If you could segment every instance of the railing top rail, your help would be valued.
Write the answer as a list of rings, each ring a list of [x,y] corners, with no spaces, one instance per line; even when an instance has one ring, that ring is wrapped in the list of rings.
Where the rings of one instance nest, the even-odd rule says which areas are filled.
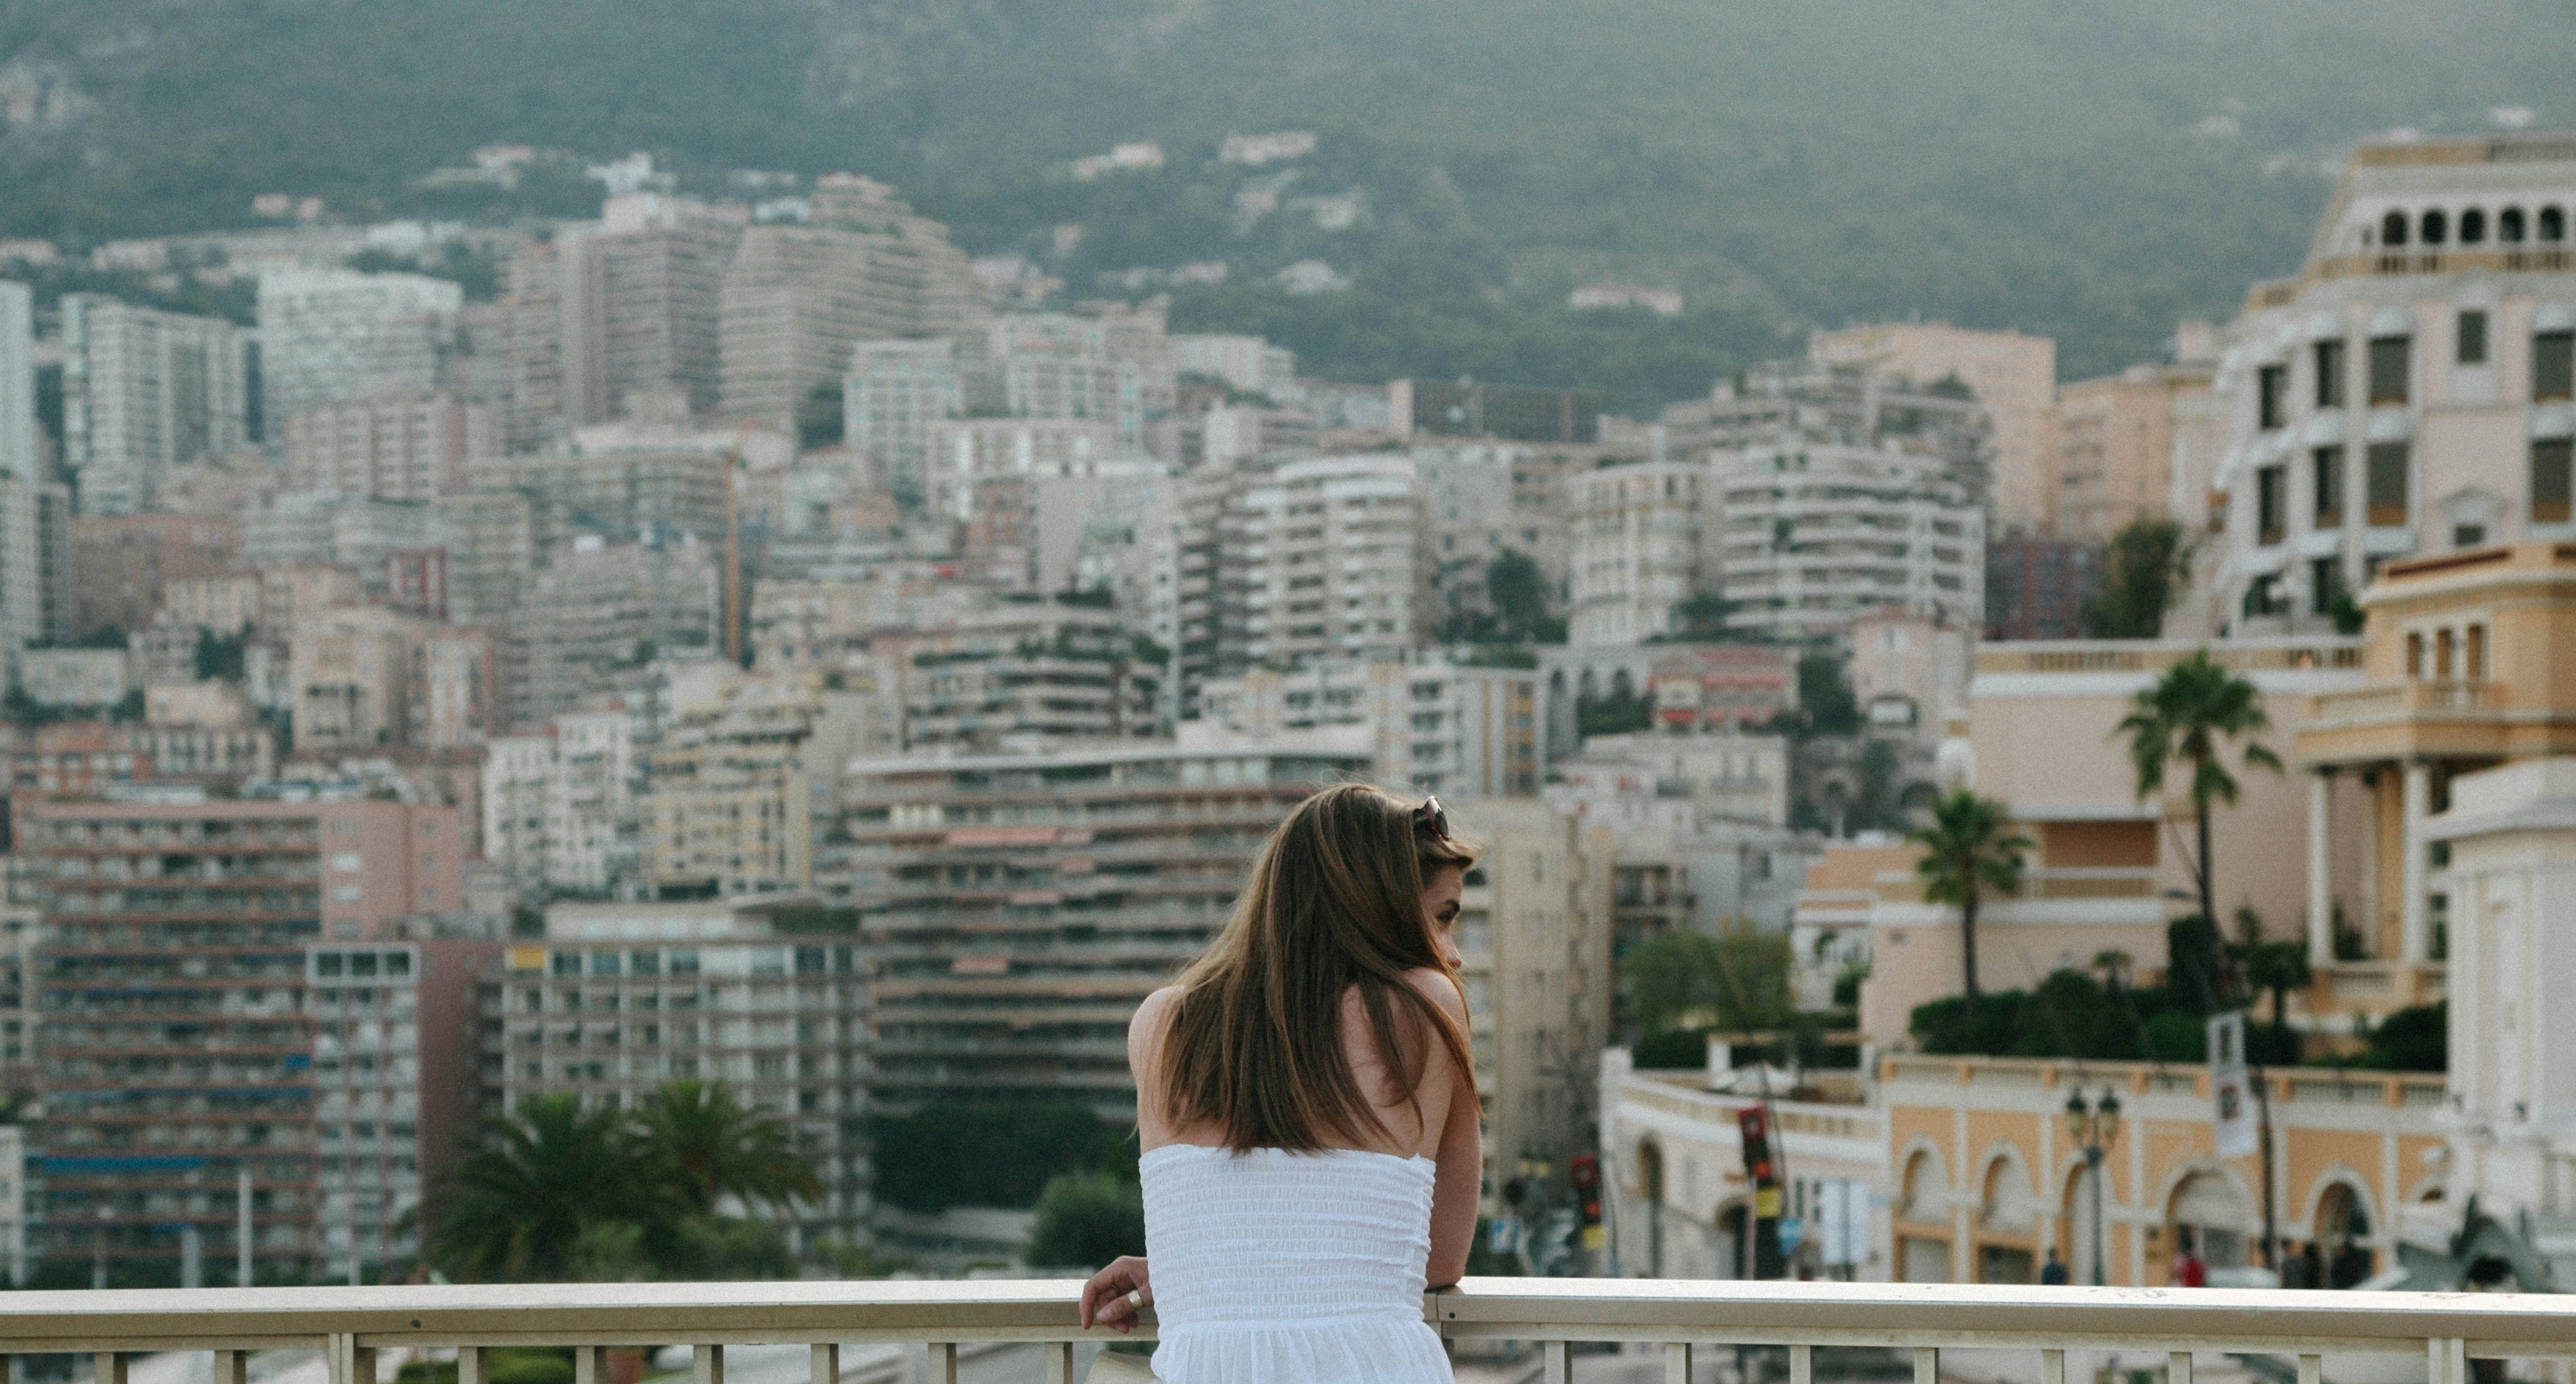
[[[1571,1340],[1716,1340],[1746,1343],[2065,1348],[2108,1346],[2287,1353],[2421,1353],[2427,1341],[2461,1339],[2472,1356],[2576,1357],[2576,1297],[2532,1294],[2444,1294],[1659,1280],[1469,1278],[1459,1288],[1425,1297],[1425,1317],[1447,1336]],[[975,1281],[517,1285],[24,1292],[0,1295],[0,1353],[315,1347],[344,1336],[361,1346],[742,1344],[889,1341],[1068,1340],[1109,1334],[1076,1326],[1077,1279]]]

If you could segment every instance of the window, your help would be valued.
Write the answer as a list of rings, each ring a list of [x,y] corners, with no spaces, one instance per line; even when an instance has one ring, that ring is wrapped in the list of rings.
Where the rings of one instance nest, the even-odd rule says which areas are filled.
[[[2485,240],[2487,226],[2486,215],[2482,209],[2472,208],[2462,211],[2459,221],[2459,241],[2464,245],[2479,244]]]
[[[2567,438],[2536,440],[2531,445],[2530,510],[2532,523],[2565,523],[2571,518],[2571,460],[2576,458],[2576,444]]]
[[[2409,397],[2409,356],[2410,338],[2403,336],[2373,338],[2369,347],[2369,401],[2372,405],[2406,403]]]
[[[356,903],[362,900],[363,894],[362,887],[355,885],[337,886],[333,891],[334,901],[341,903]]]
[[[2565,401],[2576,395],[2576,332],[2562,330],[2536,334],[2533,341],[2533,401]]]
[[[2409,446],[2404,442],[2372,443],[2367,450],[2367,523],[2373,526],[2405,525],[2408,521],[2409,503]]]
[[[2554,242],[2564,240],[2566,233],[2566,221],[2564,209],[2552,206],[2540,209],[2536,217],[2537,240],[2545,242]]]
[[[2243,613],[2250,617],[2266,616],[2278,613],[2278,577],[2271,574],[2264,574],[2253,578],[2248,584],[2243,601]]]
[[[2497,220],[2498,239],[2503,242],[2517,244],[2524,240],[2526,227],[2525,217],[2521,208],[2508,208],[2499,213]]]
[[[2436,680],[2449,680],[2453,675],[2455,643],[2453,631],[2448,628],[2437,630],[2434,643],[2434,676]]]
[[[2343,593],[2340,558],[2327,557],[2312,560],[2310,567],[2310,582],[2312,613],[2319,615],[2330,614]]]
[[[2343,407],[2345,400],[2344,363],[2345,357],[2345,343],[2340,340],[2322,340],[2313,344],[2315,375],[2315,406],[2321,409]]]
[[[2321,530],[2338,528],[2342,524],[2344,451],[2340,445],[2314,448],[2311,455],[2312,469],[2313,527]]]
[[[2403,212],[2391,211],[2383,217],[2381,240],[2385,247],[2404,247],[2408,242],[2408,222]]]
[[[2423,671],[2424,640],[2420,632],[2410,632],[2406,638],[2406,675],[2410,678],[2421,678]]]
[[[2468,548],[2482,545],[2486,540],[2486,530],[2483,524],[2462,524],[2453,526],[2452,543],[2455,548]]]
[[[2446,214],[2439,209],[2423,212],[2420,223],[2420,241],[2429,247],[2443,244],[2448,237],[2448,222]]]
[[[2455,341],[2455,362],[2460,365],[2484,365],[2488,359],[2488,314],[2483,310],[2463,310],[2457,314]]]
[[[2267,546],[2280,543],[2285,537],[2287,498],[2287,467],[2277,465],[2258,469],[2256,476],[2258,531],[2258,543]]]
[[[2274,364],[2260,367],[2258,371],[2258,425],[2265,430],[2274,430],[2284,426],[2286,422],[2285,398],[2287,385],[2287,366]]]
[[[2463,659],[2464,664],[2463,675],[2470,680],[2482,680],[2486,674],[2485,634],[2483,625],[2470,625],[2465,632]]]

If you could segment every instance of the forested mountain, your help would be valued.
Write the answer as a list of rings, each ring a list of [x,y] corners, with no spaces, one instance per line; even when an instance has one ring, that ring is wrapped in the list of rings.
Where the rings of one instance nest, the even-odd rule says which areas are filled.
[[[414,180],[484,142],[513,141],[604,157],[642,149],[681,169],[861,170],[895,183],[978,252],[1021,250],[1084,295],[1109,271],[1227,260],[1228,281],[1175,292],[1180,322],[1270,329],[1328,374],[1442,373],[1612,384],[1629,401],[1696,391],[1715,370],[1787,344],[1808,324],[1915,315],[2055,334],[2069,376],[2152,355],[2178,315],[2229,313],[2251,279],[2293,266],[2340,157],[2354,139],[2400,126],[2443,135],[2516,122],[2576,124],[2576,8],[2562,0],[2173,0],[2148,6],[2097,0],[687,0],[0,0],[0,232],[69,240],[243,223],[258,192],[325,195],[343,216],[534,209],[427,205]],[[1226,132],[1315,129],[1322,146],[1278,184],[1282,210],[1249,217],[1235,200],[1254,176],[1213,161]],[[1595,279],[1680,288],[1693,307],[1680,321],[1564,314],[1565,289]],[[1145,138],[1173,154],[1161,172],[1072,181],[1067,160]],[[1353,280],[1348,292],[1298,297],[1269,286],[1275,268],[1309,258]],[[1361,215],[1335,230],[1293,200],[1356,191]],[[1079,223],[1081,240],[1061,255],[1052,228]]]

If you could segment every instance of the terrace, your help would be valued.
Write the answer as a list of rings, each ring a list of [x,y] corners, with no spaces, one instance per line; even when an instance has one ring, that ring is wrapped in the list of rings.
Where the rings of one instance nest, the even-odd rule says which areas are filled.
[[[2091,1374],[2095,1351],[2152,1352],[2164,1356],[2167,1384],[2190,1384],[2196,1360],[2215,1366],[2228,1356],[2273,1378],[2317,1384],[2330,1377],[2423,1378],[2430,1384],[2470,1384],[2474,1361],[2519,1361],[2512,1375],[2561,1377],[2576,1354],[2576,1300],[2534,1293],[2457,1295],[1600,1279],[1470,1279],[1452,1291],[1425,1295],[1424,1317],[1448,1342],[1536,1342],[1546,1384],[1570,1384],[1580,1343],[1623,1343],[1630,1351],[1661,1352],[1667,1381],[1688,1384],[1695,1350],[1749,1345],[1784,1357],[1788,1384],[1814,1384],[1820,1347],[1909,1351],[1915,1384],[1938,1384],[1944,1351],[1973,1350],[1988,1371],[2000,1352],[2026,1357],[2014,1374],[2052,1384]],[[320,1350],[333,1384],[375,1380],[378,1352],[402,1347],[454,1361],[458,1384],[488,1384],[495,1346],[572,1347],[578,1384],[602,1384],[612,1347],[688,1345],[696,1384],[722,1384],[729,1346],[808,1346],[812,1384],[841,1384],[846,1346],[926,1345],[927,1384],[956,1384],[961,1344],[1009,1342],[1038,1345],[1046,1384],[1076,1384],[1080,1344],[1121,1338],[1075,1326],[1078,1283],[1067,1279],[981,1282],[849,1282],[524,1285],[11,1293],[0,1311],[0,1354],[94,1354],[98,1384],[125,1380],[132,1357],[148,1352],[211,1351],[214,1384],[245,1384],[252,1351]]]

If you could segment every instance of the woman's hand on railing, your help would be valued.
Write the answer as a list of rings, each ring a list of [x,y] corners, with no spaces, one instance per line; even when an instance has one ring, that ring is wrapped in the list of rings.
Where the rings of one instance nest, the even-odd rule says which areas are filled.
[[[1081,1300],[1081,1325],[1087,1329],[1097,1324],[1124,1333],[1132,1331],[1141,1314],[1141,1307],[1152,1302],[1148,1263],[1143,1256],[1121,1256],[1087,1281]]]

